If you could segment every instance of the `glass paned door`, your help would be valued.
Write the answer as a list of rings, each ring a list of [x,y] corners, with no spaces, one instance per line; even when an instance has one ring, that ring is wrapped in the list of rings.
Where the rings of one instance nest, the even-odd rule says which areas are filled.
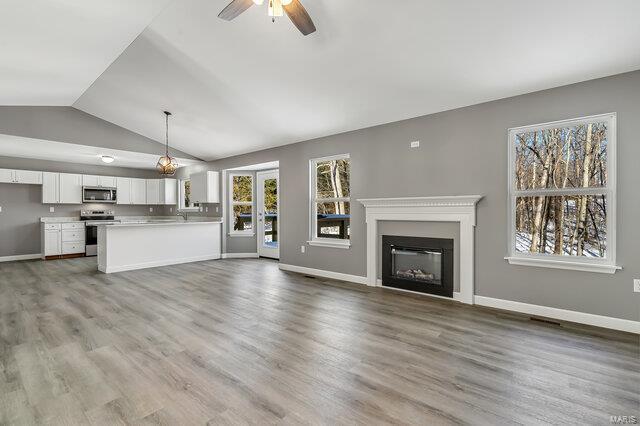
[[[258,252],[259,256],[279,259],[279,175],[277,169],[276,171],[260,172],[257,173],[257,184],[258,192],[257,196],[258,208],[257,214],[258,220]]]

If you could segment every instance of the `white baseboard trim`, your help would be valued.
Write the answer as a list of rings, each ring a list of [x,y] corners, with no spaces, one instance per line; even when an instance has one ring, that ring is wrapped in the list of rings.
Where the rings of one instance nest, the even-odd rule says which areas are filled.
[[[595,326],[638,334],[640,334],[640,322],[580,312],[518,302],[475,295],[474,299],[475,304],[488,307],[555,319]]]
[[[0,262],[7,262],[25,260],[39,259],[42,257],[41,253],[36,253],[38,254],[15,255],[11,256],[6,256],[0,257]]]
[[[367,284],[367,279],[365,276],[361,276],[346,274],[330,271],[304,267],[293,265],[280,263],[278,267],[282,270],[303,274],[344,281],[356,283],[361,284]]]
[[[247,258],[259,258],[259,257],[258,253],[223,253],[222,255],[222,259],[228,259]]]
[[[210,260],[220,259],[220,254],[216,254],[212,255],[208,255],[177,259],[147,262],[106,268],[104,265],[98,265],[98,271],[105,273],[112,273],[133,270],[164,266]]]

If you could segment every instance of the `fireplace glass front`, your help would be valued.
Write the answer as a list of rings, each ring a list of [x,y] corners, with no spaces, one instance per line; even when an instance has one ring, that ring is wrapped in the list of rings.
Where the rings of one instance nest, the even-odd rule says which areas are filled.
[[[428,250],[417,248],[394,246],[391,249],[392,260],[391,271],[393,276],[404,279],[409,280],[437,285],[442,285],[442,250]]]
[[[448,297],[453,297],[453,255],[454,243],[453,239],[429,238],[423,237],[382,235],[382,282],[383,286],[391,287]]]

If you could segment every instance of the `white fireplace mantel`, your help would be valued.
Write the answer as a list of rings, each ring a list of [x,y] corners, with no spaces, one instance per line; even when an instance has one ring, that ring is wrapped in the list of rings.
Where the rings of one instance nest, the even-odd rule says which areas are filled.
[[[469,196],[448,196],[362,199],[356,200],[364,205],[366,212],[367,234],[367,284],[371,286],[379,285],[377,278],[377,261],[378,221],[414,221],[437,222],[458,222],[460,226],[460,259],[459,263],[460,291],[453,295],[455,299],[468,304],[474,304],[474,230],[476,223],[476,205],[482,196],[473,195]]]

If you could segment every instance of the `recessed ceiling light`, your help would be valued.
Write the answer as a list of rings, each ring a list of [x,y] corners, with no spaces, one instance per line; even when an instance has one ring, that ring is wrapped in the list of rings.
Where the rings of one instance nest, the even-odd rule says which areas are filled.
[[[114,162],[114,157],[110,156],[102,155],[101,158],[102,162],[107,163],[107,164],[110,163]]]

